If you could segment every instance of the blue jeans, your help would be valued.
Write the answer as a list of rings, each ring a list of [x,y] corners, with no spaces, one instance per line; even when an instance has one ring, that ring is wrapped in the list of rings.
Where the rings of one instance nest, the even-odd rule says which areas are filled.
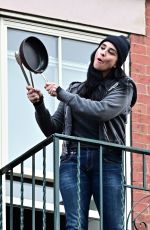
[[[103,161],[103,230],[123,230],[123,215],[124,199],[124,195],[122,183],[122,173],[121,164],[108,161]],[[88,148],[82,148],[80,154],[80,220],[81,226],[80,230],[88,230],[88,217],[89,207],[92,194],[97,208],[100,214],[100,189],[99,178],[100,174],[99,169],[99,151],[94,149]],[[79,230],[78,226],[78,195],[77,191],[78,187],[77,182],[77,155],[76,151],[70,153],[66,155],[61,158],[60,171],[60,189],[64,204],[66,216],[66,230]]]

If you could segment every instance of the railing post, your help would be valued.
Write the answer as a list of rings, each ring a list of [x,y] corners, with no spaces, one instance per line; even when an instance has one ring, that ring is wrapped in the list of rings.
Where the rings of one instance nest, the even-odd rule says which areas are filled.
[[[0,230],[4,229],[3,228],[3,206],[2,208],[3,204],[2,193],[2,175],[0,175]]]
[[[43,226],[42,230],[46,230],[46,147],[44,147],[43,150]]]
[[[59,203],[59,140],[58,138],[54,136],[54,140],[53,142],[54,146],[53,150],[54,150],[53,160],[54,164],[53,163],[54,167],[54,230],[59,230],[60,228],[60,220]]]
[[[81,203],[80,196],[80,142],[78,142],[78,145],[77,149],[78,147],[77,152],[77,192],[78,202],[77,200],[78,204],[78,213],[77,211],[78,215],[78,230],[82,229],[81,228],[81,216],[80,211],[81,213],[81,207],[80,203],[81,205],[80,201]]]
[[[10,230],[13,230],[13,168],[10,172]]]
[[[35,155],[33,155],[32,158],[32,230],[35,230]]]
[[[103,160],[102,162],[103,158],[103,152],[102,154],[103,149],[101,145],[100,148],[99,155],[100,153],[99,159],[100,177],[99,185],[100,187],[100,230],[103,230]]]
[[[24,177],[23,179],[24,175],[23,176],[24,172],[24,165],[22,161],[21,164],[21,192],[20,190],[21,194],[21,198],[20,196],[21,200],[20,211],[20,230],[24,230]]]

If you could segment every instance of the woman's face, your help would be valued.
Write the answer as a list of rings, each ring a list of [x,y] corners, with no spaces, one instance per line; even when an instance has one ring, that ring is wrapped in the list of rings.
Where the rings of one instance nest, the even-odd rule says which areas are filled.
[[[116,65],[118,58],[118,54],[116,49],[114,45],[111,43],[107,41],[103,42],[105,43],[102,43],[96,52],[93,65],[96,70],[102,71],[103,76],[105,76],[109,73],[111,69],[116,67]]]

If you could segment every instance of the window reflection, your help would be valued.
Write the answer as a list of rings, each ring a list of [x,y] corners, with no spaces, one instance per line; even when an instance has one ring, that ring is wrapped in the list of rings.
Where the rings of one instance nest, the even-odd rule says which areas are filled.
[[[63,85],[66,89],[72,81],[80,81],[78,82],[85,81],[86,79],[86,75],[91,53],[94,51],[97,46],[96,44],[89,43],[87,42],[79,41],[68,39],[63,38],[62,41],[62,79]]]
[[[24,78],[20,68],[15,59],[15,51],[18,51],[21,43],[26,37],[31,36],[35,36],[39,38],[45,45],[49,55],[49,63],[48,67],[44,73],[46,77],[49,81],[58,81],[58,68],[57,47],[58,41],[57,37],[44,35],[40,34],[23,31],[18,30],[8,29],[8,134],[9,132],[8,141],[8,162],[14,159],[26,151],[30,148],[37,144],[45,138],[44,134],[40,130],[35,120],[34,115],[34,108],[27,98],[26,91],[26,82]],[[33,74],[33,78],[34,82],[36,88],[40,89],[44,95],[45,103],[49,109],[52,114],[55,108],[55,100],[52,98],[50,98],[44,89],[45,82],[42,77],[38,74]],[[42,168],[42,161],[37,160],[36,164],[37,168]],[[50,154],[48,159],[49,163],[46,165],[52,166],[52,154]],[[52,147],[50,147],[49,151],[52,152]],[[26,71],[26,72],[29,77],[29,71]]]

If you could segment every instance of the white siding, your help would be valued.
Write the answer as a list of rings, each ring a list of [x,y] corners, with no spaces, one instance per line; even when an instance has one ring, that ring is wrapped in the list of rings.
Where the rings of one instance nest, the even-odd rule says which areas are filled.
[[[55,1],[49,0],[43,0],[45,1],[39,0],[37,4],[37,0],[29,0],[23,1],[17,0],[9,1],[11,0],[0,1],[0,9],[6,9],[14,11],[22,12],[54,19],[59,19],[64,21],[78,23],[86,25],[116,30],[121,31],[130,32],[140,34],[145,34],[145,0],[111,0],[113,1],[107,0],[85,0],[87,1],[81,0],[60,0],[62,1],[56,0]]]

